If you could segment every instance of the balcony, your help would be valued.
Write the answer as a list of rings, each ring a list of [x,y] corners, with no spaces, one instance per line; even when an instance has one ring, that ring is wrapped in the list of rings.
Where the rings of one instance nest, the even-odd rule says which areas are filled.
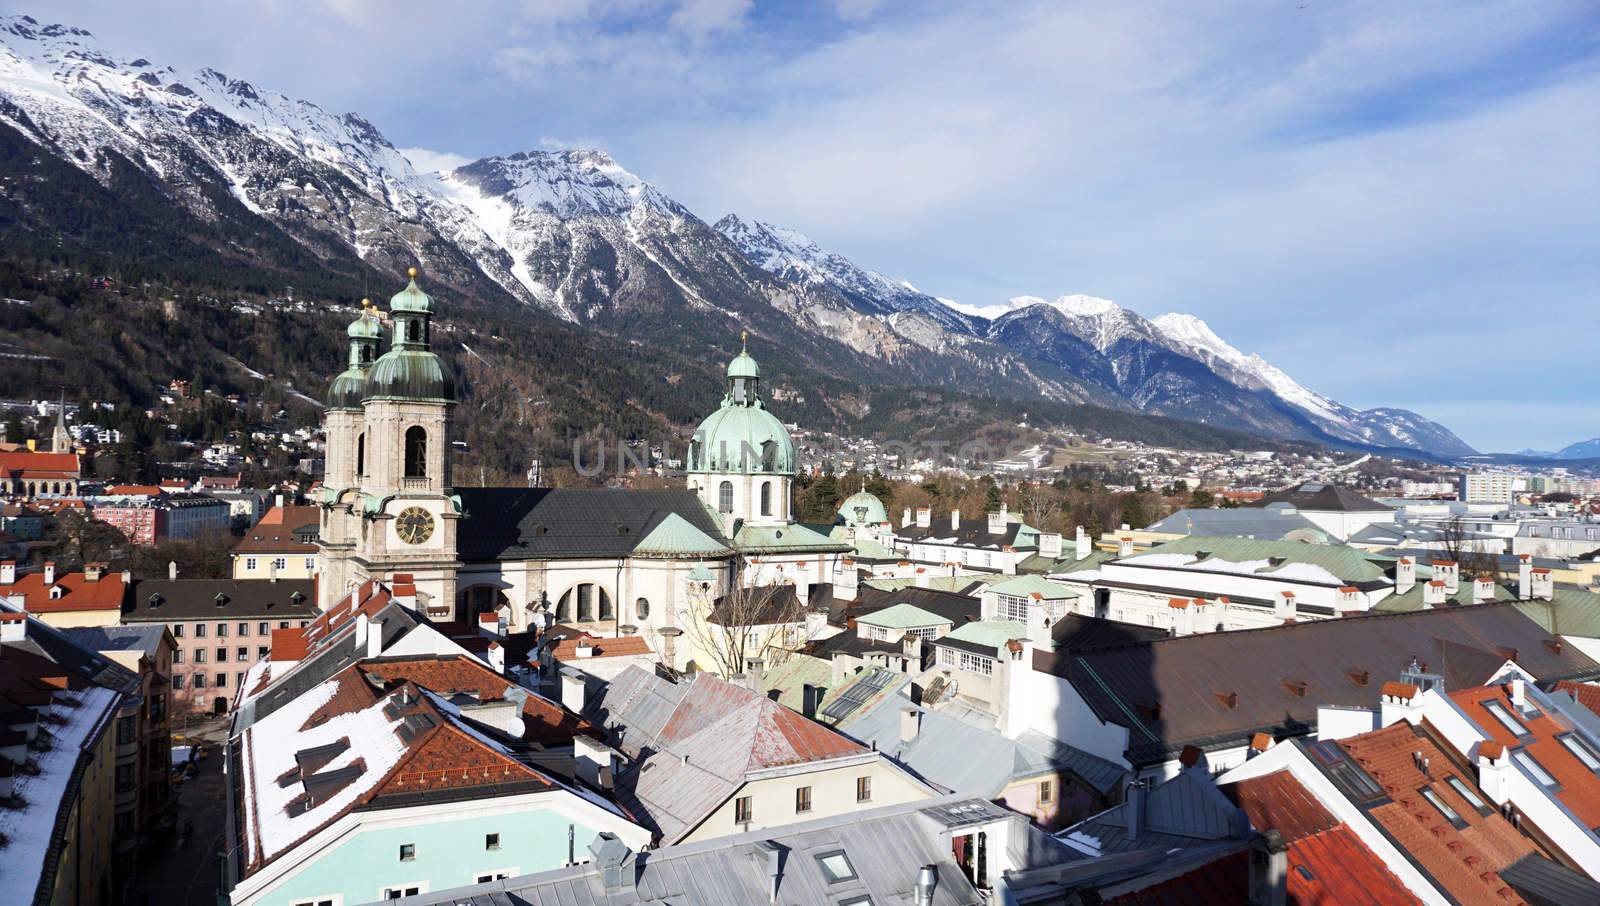
[[[403,491],[420,491],[425,492],[432,490],[432,484],[431,479],[424,477],[405,477],[400,480],[400,489]]]

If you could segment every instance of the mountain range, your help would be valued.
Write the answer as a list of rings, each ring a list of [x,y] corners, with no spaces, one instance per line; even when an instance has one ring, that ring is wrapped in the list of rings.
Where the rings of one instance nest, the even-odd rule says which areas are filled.
[[[109,55],[83,30],[13,15],[0,19],[0,207],[8,231],[35,253],[105,240],[109,223],[127,222],[115,235],[154,267],[232,268],[263,284],[279,273],[305,271],[314,289],[396,274],[416,263],[465,310],[496,318],[551,318],[614,338],[708,358],[726,354],[742,331],[773,371],[827,395],[830,410],[862,412],[860,387],[930,387],[1010,400],[1024,413],[1031,401],[1077,404],[1172,417],[1271,438],[1450,457],[1474,452],[1447,429],[1405,409],[1355,409],[1309,390],[1258,356],[1241,353],[1194,316],[1173,313],[1150,320],[1110,301],[1079,295],[1012,298],[992,317],[971,312],[825,250],[798,232],[733,214],[710,223],[598,150],[531,151],[477,160],[446,172],[421,173],[371,123],[355,114],[335,114],[207,69],[191,73]],[[69,198],[36,176],[43,154],[93,179]]]

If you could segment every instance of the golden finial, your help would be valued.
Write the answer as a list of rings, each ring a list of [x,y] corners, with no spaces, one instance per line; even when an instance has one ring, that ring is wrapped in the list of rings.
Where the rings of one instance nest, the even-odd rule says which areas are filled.
[[[407,271],[410,278],[414,280],[418,274],[418,269],[415,267],[410,267]]]
[[[741,331],[741,352],[747,352],[748,331]]]
[[[366,298],[362,298],[360,303],[364,313],[371,308],[372,304],[370,298]]]

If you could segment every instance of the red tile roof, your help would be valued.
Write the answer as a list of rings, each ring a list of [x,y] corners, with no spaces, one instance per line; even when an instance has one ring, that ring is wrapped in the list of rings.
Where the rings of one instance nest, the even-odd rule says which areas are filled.
[[[1451,698],[1483,734],[1509,748],[1523,747],[1562,787],[1556,796],[1587,829],[1600,825],[1600,784],[1593,773],[1556,738],[1567,732],[1567,728],[1542,711],[1533,716],[1517,712],[1513,707],[1507,686],[1497,685],[1457,690],[1449,694]],[[1531,742],[1523,743],[1484,708],[1484,702],[1497,701],[1528,729],[1533,738]]]
[[[1385,682],[1381,689],[1381,696],[1400,698],[1408,700],[1414,698],[1418,693],[1418,688],[1413,685],[1396,681]]]
[[[1181,875],[1143,889],[1118,896],[1108,902],[1121,906],[1211,906],[1224,903],[1247,903],[1249,898],[1249,875],[1248,852],[1239,851],[1214,860]]]
[[[1340,745],[1385,791],[1393,800],[1368,810],[1369,814],[1441,889],[1465,906],[1480,904],[1500,906],[1523,902],[1497,873],[1537,849],[1495,810],[1484,816],[1444,781],[1454,774],[1486,802],[1489,797],[1478,790],[1471,772],[1454,770],[1450,757],[1420,730],[1403,721],[1383,729],[1342,740]],[[1419,793],[1426,787],[1458,813],[1467,826],[1459,831]],[[1412,759],[1418,752],[1432,764],[1431,776],[1424,776]]]
[[[80,472],[79,456],[71,453],[49,453],[19,450],[0,452],[0,474],[22,474],[26,475],[38,472],[68,473],[75,476]]]
[[[391,658],[361,662],[359,666],[364,674],[385,683],[408,681],[448,698],[455,693],[469,693],[484,701],[502,700],[513,685],[502,677],[475,661],[456,655],[440,656],[424,655],[413,657]],[[530,694],[525,699],[522,708],[525,740],[547,745],[567,744],[579,733],[603,739],[603,733],[585,720],[544,697]]]
[[[1224,792],[1246,812],[1257,831],[1277,830],[1289,846],[1289,902],[1302,904],[1377,905],[1420,902],[1349,827],[1336,818],[1287,770],[1245,780],[1224,788]]]
[[[37,614],[116,610],[120,611],[127,587],[117,573],[103,574],[96,581],[90,582],[83,572],[57,574],[55,585],[63,591],[60,598],[52,598],[41,571],[17,577],[12,585],[0,585],[0,596],[20,596],[24,598],[24,610]]]
[[[576,653],[581,641],[585,641],[592,648],[588,658],[620,657],[627,656],[648,656],[653,653],[643,636],[624,636],[612,638],[597,638],[586,634],[582,636],[563,638],[551,649],[552,655],[556,660],[567,661],[584,660]]]
[[[155,485],[131,485],[122,484],[107,486],[104,493],[108,496],[158,496],[162,494],[162,488]]]
[[[304,659],[307,652],[307,644],[302,629],[298,628],[273,629],[271,633],[271,661],[298,661]]]

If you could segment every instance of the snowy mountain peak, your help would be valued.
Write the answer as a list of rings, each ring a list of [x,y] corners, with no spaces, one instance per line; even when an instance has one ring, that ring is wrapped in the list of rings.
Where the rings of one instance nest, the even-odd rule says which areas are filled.
[[[596,215],[610,217],[622,216],[641,203],[676,212],[682,209],[641,178],[620,166],[606,152],[590,149],[573,149],[557,151],[527,151],[505,156],[483,158],[439,176],[449,195],[459,195],[459,187],[468,187],[484,197],[500,199],[518,209],[539,211],[562,218]]]
[[[1124,312],[1122,308],[1110,300],[1083,294],[1072,294],[1057,298],[1048,304],[1067,315],[1078,317],[1096,317]]]

